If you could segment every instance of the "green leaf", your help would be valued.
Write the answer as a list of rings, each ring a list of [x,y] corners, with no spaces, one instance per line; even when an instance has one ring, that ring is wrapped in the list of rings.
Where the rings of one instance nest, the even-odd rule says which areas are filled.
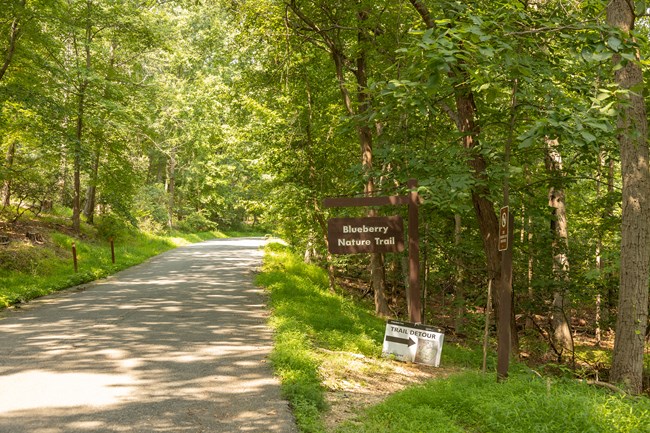
[[[648,8],[645,0],[636,0],[635,3],[635,15],[638,16],[642,16],[647,14],[647,10]]]
[[[617,52],[619,51],[622,45],[622,44],[621,40],[614,36],[611,36],[607,41],[608,46],[614,51]]]
[[[583,130],[579,132],[588,144],[589,143],[596,141],[596,136],[585,130]]]
[[[520,142],[518,148],[521,149],[526,149],[530,147],[534,144],[535,138],[534,136],[531,136],[527,137]]]
[[[489,58],[493,57],[495,53],[494,49],[492,47],[488,46],[484,47],[479,47],[479,52],[483,55]]]
[[[607,91],[603,91],[597,95],[595,99],[598,101],[602,101],[610,97],[611,96],[611,92]]]

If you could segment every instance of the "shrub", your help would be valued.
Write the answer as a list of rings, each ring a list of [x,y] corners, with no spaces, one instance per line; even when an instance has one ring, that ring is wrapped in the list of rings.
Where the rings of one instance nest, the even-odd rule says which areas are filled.
[[[176,227],[179,231],[188,233],[205,232],[210,231],[217,230],[217,224],[214,222],[209,220],[201,211],[191,213],[177,223]]]
[[[128,233],[133,228],[124,219],[112,214],[105,214],[100,217],[96,224],[97,233],[99,237],[106,239],[113,237],[114,238],[118,237],[119,235]]]

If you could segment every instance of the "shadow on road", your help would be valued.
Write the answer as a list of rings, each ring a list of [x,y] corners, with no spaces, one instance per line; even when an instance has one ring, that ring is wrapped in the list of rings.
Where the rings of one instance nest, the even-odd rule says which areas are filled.
[[[56,295],[34,302],[24,309],[3,312],[0,319],[0,432],[62,433],[66,432],[225,432],[238,431],[261,432],[295,432],[286,402],[280,400],[278,384],[265,360],[272,347],[271,331],[265,326],[264,294],[252,284],[252,271],[260,262],[259,239],[211,241],[171,251],[104,281],[88,285],[85,290]]]

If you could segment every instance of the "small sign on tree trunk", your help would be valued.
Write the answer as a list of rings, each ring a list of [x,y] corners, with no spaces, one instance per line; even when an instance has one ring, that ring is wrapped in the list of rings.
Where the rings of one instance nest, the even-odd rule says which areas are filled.
[[[509,219],[509,207],[505,206],[500,209],[499,237],[499,251],[504,251],[508,249]]]

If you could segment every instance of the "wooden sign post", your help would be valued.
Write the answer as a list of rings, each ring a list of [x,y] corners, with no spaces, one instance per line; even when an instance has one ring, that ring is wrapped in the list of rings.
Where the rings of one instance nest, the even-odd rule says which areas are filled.
[[[328,225],[328,236],[331,254],[378,253],[385,252],[402,251],[404,247],[402,221],[401,216],[385,217],[349,218],[332,219]],[[409,280],[409,303],[408,307],[410,321],[414,323],[422,323],[419,266],[419,230],[418,226],[419,198],[417,191],[417,180],[411,178],[407,184],[410,191],[409,195],[375,197],[341,198],[327,198],[322,201],[325,208],[340,207],[396,206],[403,205],[408,205]]]

